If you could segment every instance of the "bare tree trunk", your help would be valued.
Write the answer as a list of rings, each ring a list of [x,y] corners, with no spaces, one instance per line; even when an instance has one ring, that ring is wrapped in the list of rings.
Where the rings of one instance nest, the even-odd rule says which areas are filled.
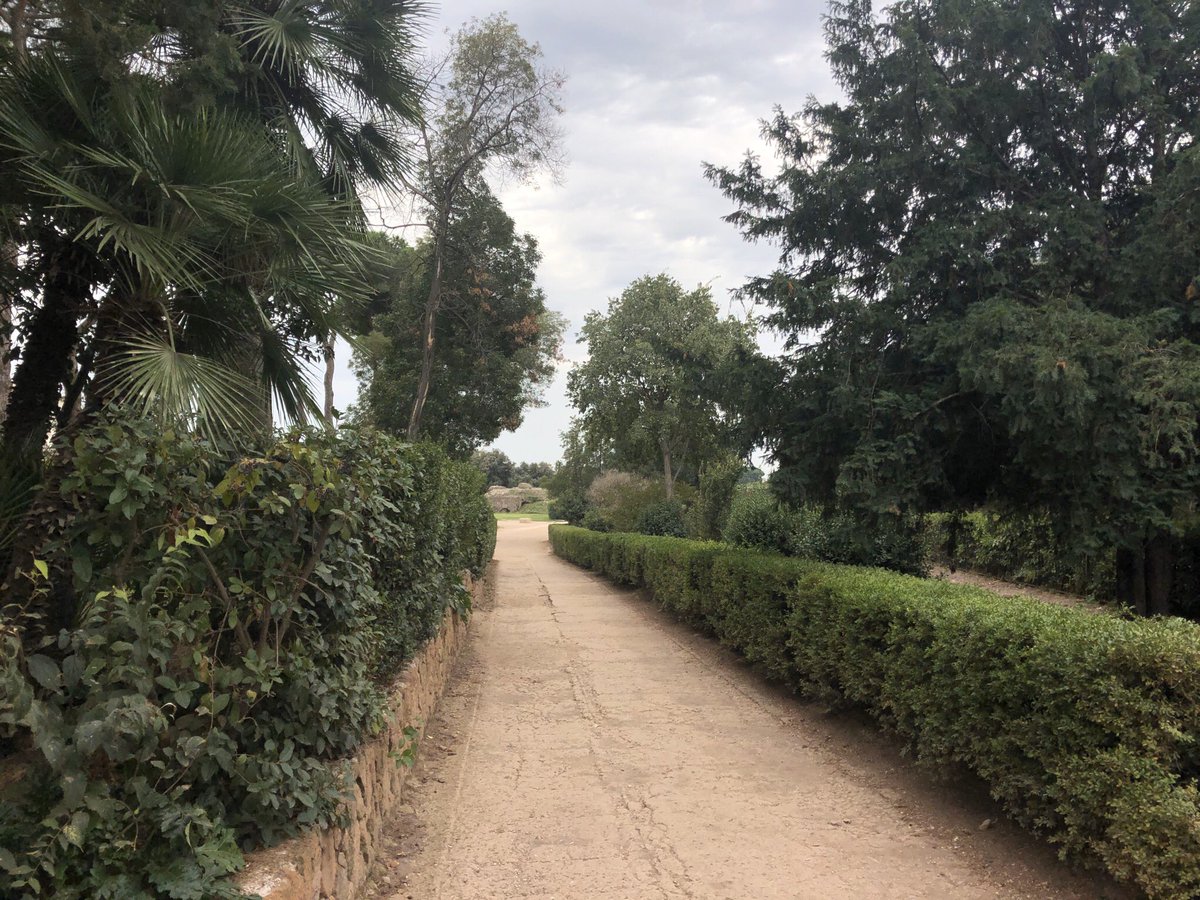
[[[49,432],[52,418],[58,409],[64,384],[70,384],[72,354],[78,341],[77,316],[81,299],[87,288],[87,281],[78,270],[78,256],[67,243],[56,248],[46,280],[41,304],[28,323],[21,361],[14,374],[5,414],[2,446],[4,453],[25,457],[39,457]]]
[[[12,324],[12,306],[10,294],[7,290],[0,294],[0,427],[2,427],[12,385],[12,368],[11,361],[13,341]],[[0,248],[0,255],[6,257],[15,256],[16,245],[6,241]]]
[[[327,337],[324,343],[325,372],[324,379],[324,396],[323,415],[328,426],[333,427],[335,356],[335,336],[331,333]]]
[[[421,333],[422,351],[422,362],[418,383],[407,430],[408,440],[415,440],[420,432],[421,421],[431,382],[434,354],[436,318],[440,306],[444,251],[449,214],[448,202],[439,213],[436,229],[434,248],[434,271],[426,303]]]
[[[1117,551],[1116,562],[1117,587],[1118,599],[1131,605],[1139,616],[1169,615],[1170,609],[1170,594],[1173,576],[1174,557],[1171,539],[1166,534],[1158,534],[1149,541],[1134,549],[1121,548]]]
[[[662,441],[661,444],[663,459],[665,492],[667,499],[672,499],[674,492],[674,478],[672,466],[672,458],[670,448],[666,441]]]
[[[1146,611],[1148,615],[1168,615],[1170,610],[1170,593],[1173,571],[1173,555],[1170,538],[1161,532],[1148,542],[1145,555]]]

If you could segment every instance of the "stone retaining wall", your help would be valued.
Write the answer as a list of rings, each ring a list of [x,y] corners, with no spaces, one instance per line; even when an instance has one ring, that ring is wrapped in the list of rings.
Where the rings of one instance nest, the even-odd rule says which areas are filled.
[[[348,803],[350,822],[345,828],[315,829],[271,848],[247,854],[247,865],[237,879],[241,891],[268,900],[353,900],[364,885],[374,864],[376,847],[386,823],[401,801],[402,791],[409,769],[396,761],[408,742],[403,729],[412,726],[423,732],[441,696],[467,632],[467,621],[449,610],[439,631],[407,666],[394,687],[384,732],[363,747],[353,762],[355,789]],[[477,599],[485,581],[467,584]]]

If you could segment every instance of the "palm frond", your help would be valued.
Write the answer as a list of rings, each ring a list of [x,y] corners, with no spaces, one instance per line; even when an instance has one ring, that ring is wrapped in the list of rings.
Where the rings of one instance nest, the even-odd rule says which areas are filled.
[[[114,400],[134,406],[143,414],[170,420],[184,419],[204,433],[228,435],[246,431],[247,422],[265,422],[265,413],[260,394],[253,380],[235,368],[217,359],[180,352],[171,338],[164,339],[156,334],[147,333],[126,337],[121,351],[109,357],[98,377],[103,378]]]

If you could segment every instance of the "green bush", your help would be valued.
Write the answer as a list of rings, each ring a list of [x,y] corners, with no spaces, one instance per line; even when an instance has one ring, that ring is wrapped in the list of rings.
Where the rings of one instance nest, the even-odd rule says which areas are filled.
[[[687,532],[684,522],[684,506],[677,500],[665,500],[645,506],[639,515],[637,526],[637,531],[642,534],[662,536],[685,537]]]
[[[841,564],[880,567],[915,575],[926,575],[928,552],[922,519],[889,515],[876,516],[856,515],[844,510],[825,511],[813,506],[805,506],[791,513],[786,551],[788,555]]]
[[[611,525],[600,510],[594,507],[589,507],[584,514],[582,521],[582,527],[599,532],[607,532],[612,530]]]
[[[687,516],[688,535],[699,540],[720,540],[729,517],[739,479],[745,471],[745,466],[741,459],[734,456],[728,456],[710,462],[701,470],[696,499]]]
[[[793,514],[779,503],[765,485],[746,485],[735,493],[723,534],[724,540],[733,546],[764,551],[786,553],[790,550],[793,527]]]
[[[556,553],[618,582],[647,587],[656,601],[757,663],[775,677],[810,695],[861,707],[902,737],[926,764],[963,764],[982,777],[1013,819],[1059,844],[1067,857],[1103,864],[1116,878],[1139,885],[1149,897],[1183,900],[1200,894],[1200,628],[1178,619],[1131,621],[1019,598],[1001,598],[978,589],[873,569],[840,566],[682,540],[625,534],[599,534],[567,526],[552,526],[549,536]]]
[[[581,525],[589,508],[589,504],[583,494],[571,491],[551,500],[548,507],[548,513],[551,520],[564,521],[573,525]]]
[[[55,452],[61,477],[36,503],[27,526],[38,536],[21,583],[10,585],[0,637],[0,735],[16,750],[24,775],[0,800],[0,895],[112,898],[237,896],[224,876],[241,865],[241,849],[276,841],[306,825],[332,822],[351,785],[342,761],[382,725],[383,685],[436,627],[448,605],[466,605],[457,573],[486,564],[495,530],[478,475],[432,448],[414,447],[374,434],[295,432],[258,451],[235,450],[139,422],[112,421],[92,428]]]
[[[974,569],[1005,580],[1040,585],[1083,594],[1111,597],[1115,594],[1115,554],[1110,550],[1089,559],[1070,558],[1063,550],[1047,517],[1006,515],[982,511],[974,511],[956,517],[950,514],[930,515],[929,546],[932,558],[950,566]]]
[[[606,522],[609,529],[624,532],[636,531],[639,518],[646,507],[665,500],[665,489],[660,480],[611,470],[596,477],[587,491],[587,499],[599,517],[592,520]]]

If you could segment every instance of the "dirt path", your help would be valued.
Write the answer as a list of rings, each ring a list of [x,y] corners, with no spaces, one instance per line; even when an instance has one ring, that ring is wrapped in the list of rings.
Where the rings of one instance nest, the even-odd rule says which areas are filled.
[[[1023,596],[1038,600],[1042,602],[1071,607],[1095,613],[1114,613],[1118,611],[1117,607],[1096,602],[1082,596],[1052,589],[1001,580],[978,571],[959,569],[953,572],[944,566],[934,566],[930,573],[931,577],[942,579],[955,583],[979,587],[1005,597]]]
[[[426,900],[506,898],[821,898],[1077,898],[1083,900],[1125,896],[1105,881],[1072,874],[1043,846],[1005,823],[979,829],[996,812],[974,783],[938,784],[906,762],[868,723],[823,712],[776,690],[722,649],[671,621],[637,593],[620,590],[550,555],[544,523],[501,523],[494,603],[481,605],[451,688],[419,751],[409,804],[394,824],[369,896]]]

